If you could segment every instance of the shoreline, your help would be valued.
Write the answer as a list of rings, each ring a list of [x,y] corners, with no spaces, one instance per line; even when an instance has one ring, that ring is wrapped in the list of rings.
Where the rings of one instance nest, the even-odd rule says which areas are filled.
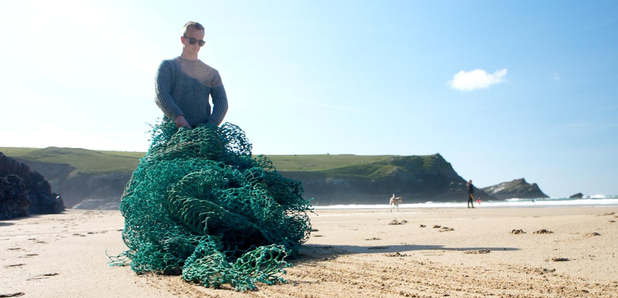
[[[485,203],[486,205],[475,205],[475,209],[509,209],[528,208],[532,209],[541,208],[618,208],[618,203],[596,204],[574,204],[552,205],[546,205],[542,204],[534,205],[523,205],[519,206],[515,205],[494,205]],[[438,203],[428,204],[424,203],[412,204],[403,204],[399,205],[399,210],[406,210],[421,209],[425,210],[430,209],[468,209],[464,203],[454,203],[448,202],[446,203]],[[392,209],[388,204],[366,205],[355,205],[351,204],[349,205],[312,206],[316,210],[386,210]],[[438,206],[441,204],[446,204],[443,206]]]
[[[119,211],[69,209],[65,213],[52,215],[37,215],[19,219],[0,221],[0,271],[3,282],[0,286],[0,295],[24,293],[24,297],[331,297],[480,297],[488,296],[601,297],[618,297],[618,260],[614,247],[618,240],[618,207],[573,208],[569,206],[536,208],[425,208],[393,210],[381,209],[318,210],[309,213],[314,231],[309,241],[302,246],[296,259],[288,260],[294,264],[283,277],[288,283],[272,285],[258,284],[259,291],[244,293],[235,292],[229,287],[211,289],[185,282],[180,276],[137,275],[128,267],[110,267],[108,255],[115,256],[127,249],[121,238],[124,220]],[[513,234],[515,229],[526,233]]]

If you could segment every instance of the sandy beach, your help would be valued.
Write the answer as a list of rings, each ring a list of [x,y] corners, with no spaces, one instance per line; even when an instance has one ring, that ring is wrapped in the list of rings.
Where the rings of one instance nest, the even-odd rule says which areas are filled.
[[[481,208],[402,209],[398,212],[386,210],[319,210],[311,216],[314,232],[284,276],[288,283],[272,285],[259,284],[259,290],[241,294],[228,287],[221,289],[210,289],[184,282],[180,276],[137,275],[127,267],[110,267],[108,255],[116,256],[126,249],[120,235],[125,222],[119,211],[71,210],[55,215],[38,215],[12,220],[0,221],[0,297],[488,297],[618,297],[618,260],[615,247],[618,240],[618,207],[513,208]]]

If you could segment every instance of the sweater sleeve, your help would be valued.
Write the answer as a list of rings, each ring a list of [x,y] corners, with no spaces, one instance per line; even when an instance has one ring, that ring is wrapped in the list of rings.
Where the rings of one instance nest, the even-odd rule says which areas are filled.
[[[211,91],[211,95],[213,104],[213,110],[209,118],[209,123],[218,126],[222,123],[228,109],[228,103],[226,93],[220,76],[218,72],[217,72],[214,78]]]
[[[168,61],[163,61],[160,65],[157,72],[155,83],[155,94],[156,92],[155,102],[157,105],[163,112],[166,116],[173,120],[178,116],[184,114],[178,106],[174,100],[171,95],[172,82],[173,76],[171,67]]]

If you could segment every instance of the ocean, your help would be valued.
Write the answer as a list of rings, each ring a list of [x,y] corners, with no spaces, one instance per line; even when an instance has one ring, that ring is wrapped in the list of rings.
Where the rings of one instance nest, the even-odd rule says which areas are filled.
[[[599,195],[587,196],[580,198],[551,198],[521,199],[517,198],[502,200],[493,200],[484,201],[482,200],[480,204],[475,202],[474,206],[477,208],[506,208],[563,207],[618,207],[618,195],[609,195],[597,194]],[[401,203],[399,206],[400,209],[437,208],[466,208],[467,200],[463,199],[458,202],[437,202],[409,203],[411,204]],[[312,206],[317,210],[352,209],[390,209],[389,203],[384,204],[374,204],[360,205],[354,204],[346,205]],[[387,197],[384,202],[389,202]]]

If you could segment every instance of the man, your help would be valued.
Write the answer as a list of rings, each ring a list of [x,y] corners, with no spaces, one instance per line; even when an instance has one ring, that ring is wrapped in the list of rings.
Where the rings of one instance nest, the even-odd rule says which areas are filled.
[[[474,187],[472,183],[472,180],[469,180],[467,184],[468,200],[468,208],[475,208],[473,205],[474,198],[473,195],[473,189]]]
[[[189,22],[184,25],[180,40],[183,45],[182,55],[170,60],[165,60],[161,63],[157,72],[155,86],[156,97],[155,101],[157,105],[164,113],[164,121],[173,121],[177,128],[184,127],[190,129],[197,125],[204,124],[218,126],[222,123],[228,108],[226,93],[219,72],[198,59],[198,53],[204,44],[205,28],[197,22]],[[209,100],[209,95],[212,99],[212,110]]]

